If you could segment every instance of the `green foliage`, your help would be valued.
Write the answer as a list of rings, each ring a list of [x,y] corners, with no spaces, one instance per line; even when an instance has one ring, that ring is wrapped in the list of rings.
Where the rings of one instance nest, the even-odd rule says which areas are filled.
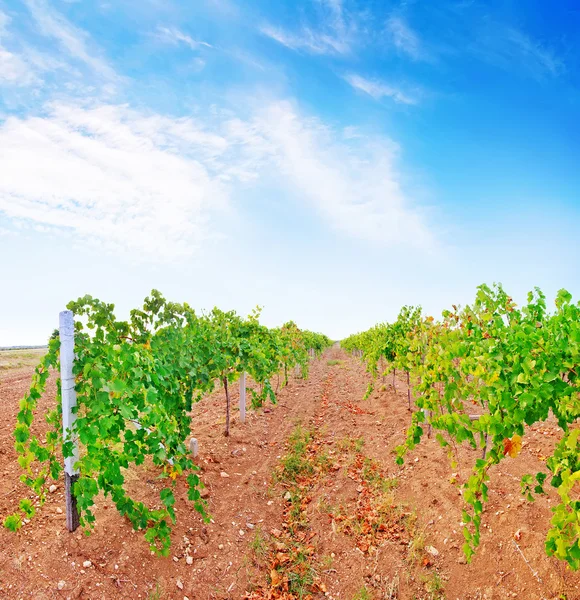
[[[128,321],[116,320],[114,306],[86,296],[67,306],[75,315],[75,355],[74,370],[77,401],[75,432],[82,448],[76,467],[80,473],[72,491],[77,499],[81,524],[89,530],[94,526],[93,506],[99,493],[109,498],[136,530],[142,530],[152,549],[164,556],[169,554],[171,526],[176,520],[173,488],[178,478],[184,477],[188,486],[188,497],[198,512],[206,519],[205,505],[198,488],[202,487],[197,468],[189,455],[186,440],[190,433],[190,413],[193,403],[212,390],[217,379],[225,385],[245,371],[263,387],[257,401],[276,398],[268,379],[281,369],[301,365],[307,370],[310,343],[324,344],[324,336],[301,331],[292,322],[279,329],[269,329],[258,323],[259,310],[245,320],[234,313],[214,309],[208,315],[198,316],[188,305],[168,302],[155,289],[139,309],[132,310]],[[44,501],[46,480],[59,478],[61,471],[57,450],[61,449],[65,457],[73,454],[72,441],[62,437],[61,396],[59,380],[55,409],[45,415],[49,428],[44,442],[32,435],[30,429],[38,400],[44,391],[50,368],[59,366],[59,338],[52,335],[48,352],[36,369],[31,388],[21,401],[14,435],[19,464],[24,469],[23,481]],[[148,458],[169,483],[160,492],[158,505],[150,507],[128,495],[124,487],[127,468],[144,464]],[[6,518],[4,525],[15,531],[22,525],[20,514]],[[33,517],[34,509],[29,500],[22,500],[20,510],[27,519]]]
[[[469,560],[479,543],[483,505],[487,499],[490,468],[505,459],[516,458],[520,450],[526,425],[546,420],[552,412],[564,432],[562,439],[545,465],[552,472],[551,485],[557,488],[561,501],[553,510],[552,527],[548,533],[546,544],[547,553],[567,561],[574,570],[580,568],[580,504],[577,500],[580,475],[579,429],[567,429],[580,417],[580,304],[573,304],[571,295],[563,290],[557,294],[555,312],[548,313],[544,296],[538,288],[529,294],[527,304],[520,309],[499,285],[491,287],[482,284],[478,289],[474,303],[461,310],[455,306],[444,312],[440,321],[422,317],[420,309],[404,308],[394,325],[381,325],[343,341],[341,346],[353,350],[362,350],[369,372],[376,378],[380,360],[410,373],[418,412],[414,412],[405,443],[397,449],[397,462],[402,464],[405,453],[419,443],[428,425],[438,432],[435,439],[450,452],[453,443],[465,442],[475,448],[487,448],[484,457],[475,460],[472,474],[464,486],[463,497],[467,505],[464,515],[464,551]],[[539,473],[535,476],[527,475],[522,479],[522,491],[531,500],[534,493],[542,493],[547,473]],[[469,414],[475,406],[480,417],[471,421]]]

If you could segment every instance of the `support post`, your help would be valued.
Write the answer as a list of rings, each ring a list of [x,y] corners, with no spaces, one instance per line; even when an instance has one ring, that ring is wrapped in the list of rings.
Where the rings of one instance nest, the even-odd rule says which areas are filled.
[[[189,445],[190,451],[194,459],[197,458],[199,451],[199,447],[197,438],[191,438],[190,441]]]
[[[79,477],[79,472],[74,466],[79,459],[78,442],[77,436],[74,426],[76,415],[73,410],[76,405],[75,381],[73,372],[74,354],[74,316],[72,311],[66,310],[59,313],[60,359],[62,406],[63,440],[73,442],[73,455],[64,459],[65,483],[66,520],[67,529],[72,532],[79,527],[79,516],[77,502],[73,492],[73,486]]]
[[[240,375],[239,384],[239,417],[241,422],[244,423],[246,414],[246,373],[245,371]]]

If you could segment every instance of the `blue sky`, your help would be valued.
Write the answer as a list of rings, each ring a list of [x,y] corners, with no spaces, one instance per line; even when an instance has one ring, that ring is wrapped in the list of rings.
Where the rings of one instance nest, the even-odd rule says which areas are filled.
[[[58,322],[58,313],[69,300],[88,293],[115,303],[123,316],[155,286],[170,298],[204,310],[216,306],[246,313],[259,303],[267,325],[291,319],[336,338],[395,317],[402,304],[421,304],[434,315],[453,303],[471,301],[478,283],[499,281],[519,301],[537,284],[551,297],[561,286],[580,296],[580,117],[580,7],[576,2],[374,1],[127,0],[87,2],[56,0],[0,0],[0,345],[42,343]]]

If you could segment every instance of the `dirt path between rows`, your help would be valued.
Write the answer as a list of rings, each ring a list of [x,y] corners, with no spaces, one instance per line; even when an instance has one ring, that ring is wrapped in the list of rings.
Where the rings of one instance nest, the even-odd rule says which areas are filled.
[[[308,381],[291,378],[289,386],[278,392],[279,405],[248,412],[245,425],[240,424],[234,411],[231,437],[222,436],[226,401],[219,391],[194,406],[192,422],[199,442],[201,475],[209,491],[208,508],[213,521],[205,525],[186,499],[186,488],[178,486],[175,496],[177,519],[170,558],[154,558],[140,533],[136,533],[106,500],[101,499],[96,510],[96,530],[89,536],[67,533],[64,527],[62,486],[61,482],[37,516],[16,535],[0,529],[0,598],[71,599],[124,598],[173,599],[240,598],[268,582],[269,572],[256,557],[257,540],[272,538],[270,532],[283,528],[286,505],[281,488],[273,483],[272,473],[287,451],[287,441],[298,422],[315,431],[340,470],[324,477],[312,490],[307,511],[316,547],[315,566],[330,599],[376,598],[473,600],[515,598],[580,600],[580,577],[544,554],[543,541],[556,495],[552,492],[530,505],[519,494],[519,476],[540,469],[557,436],[556,423],[549,422],[531,431],[520,457],[504,461],[492,474],[489,506],[485,513],[481,547],[470,566],[462,559],[461,500],[457,485],[452,483],[448,458],[433,439],[418,447],[401,468],[395,465],[392,449],[402,441],[410,420],[405,379],[397,376],[395,389],[389,376],[368,400],[362,400],[369,379],[360,363],[335,347],[312,364]],[[404,506],[413,519],[412,539],[385,538],[369,553],[356,538],[343,532],[330,512],[340,504],[348,512],[360,504],[360,485],[352,477],[352,458],[340,453],[346,439],[363,439],[361,454],[379,464],[382,477],[392,482],[393,505]],[[0,519],[13,510],[27,489],[21,485],[11,435],[19,401],[31,381],[31,368],[4,373],[0,382]],[[158,490],[163,487],[152,468],[128,472],[127,487],[140,499],[149,503],[158,502]],[[455,478],[459,484],[468,476],[474,450],[460,447]],[[54,403],[55,383],[52,379],[40,408]],[[417,551],[411,562],[408,546],[412,543]]]

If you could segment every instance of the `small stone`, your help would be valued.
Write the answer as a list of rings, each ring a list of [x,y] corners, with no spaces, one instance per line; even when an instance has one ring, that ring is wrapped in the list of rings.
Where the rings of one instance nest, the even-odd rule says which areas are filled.
[[[219,473],[222,478],[228,478],[230,477],[229,474],[223,471]]]
[[[467,560],[466,560],[465,556],[462,555],[458,560],[458,563],[461,564],[467,564]]]
[[[269,500],[267,503],[268,506],[271,506],[273,504],[273,500]]]
[[[86,568],[90,568],[92,566],[92,562],[89,560],[87,560],[83,562],[83,567]]]
[[[66,582],[64,580],[60,580],[57,584],[57,589],[59,590],[63,590],[66,585]]]
[[[292,497],[291,493],[288,490],[283,497],[285,501],[291,501]]]
[[[246,535],[245,534],[245,531],[240,529],[239,531],[239,535],[242,536]]]
[[[179,578],[176,582],[176,586],[181,590],[183,590],[184,586],[181,580]]]
[[[184,596],[183,600],[188,600],[190,599],[186,596]]]
[[[254,524],[250,523],[246,523],[246,527],[249,529],[253,529],[255,527]]]
[[[223,544],[219,544],[218,547],[219,550],[223,550],[224,546]]]
[[[210,494],[209,488],[205,487],[205,488],[199,490],[201,498],[207,498],[211,495]]]
[[[49,492],[52,493],[56,492],[57,488],[57,486],[53,484],[49,486]]]
[[[173,557],[173,561],[176,562],[178,562],[179,558],[178,560],[178,557]]]
[[[435,547],[431,546],[426,546],[425,548],[426,552],[427,552],[433,556],[438,556],[439,554],[439,552]]]
[[[187,556],[186,559],[186,564],[188,565],[192,565],[194,561],[193,557],[189,556]]]
[[[61,508],[59,507],[56,508],[56,513],[58,514],[62,514],[63,512]]]

